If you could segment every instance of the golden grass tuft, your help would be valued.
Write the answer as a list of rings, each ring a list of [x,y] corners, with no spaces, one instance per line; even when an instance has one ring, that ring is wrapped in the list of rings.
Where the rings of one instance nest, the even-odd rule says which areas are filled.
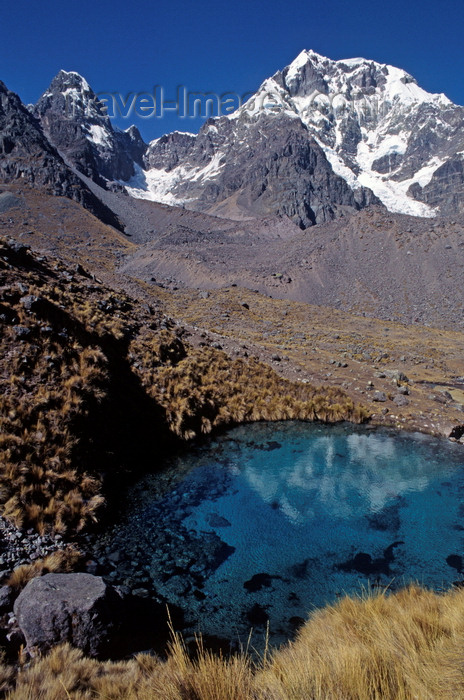
[[[82,556],[78,550],[71,546],[65,548],[54,552],[41,559],[38,559],[31,564],[25,564],[18,567],[13,571],[6,582],[15,592],[20,592],[27,584],[31,580],[36,577],[49,573],[68,573],[74,571]]]
[[[437,700],[464,696],[464,669],[458,661],[464,642],[464,592],[456,589],[442,596],[411,585],[395,595],[380,594],[364,599],[346,598],[336,605],[315,612],[300,633],[296,641],[274,655],[268,667],[259,673],[259,684],[269,692],[271,697],[299,700],[303,698],[332,698],[336,700],[367,700],[404,699]]]
[[[167,422],[171,430],[185,441],[212,431],[216,428],[246,422],[258,421],[303,420],[333,422],[346,420],[361,423],[368,419],[369,413],[364,407],[355,404],[341,389],[324,387],[316,388],[309,384],[292,382],[279,376],[269,367],[254,359],[241,359],[231,360],[224,352],[210,348],[203,348],[199,350],[192,350],[174,366],[160,367],[154,379],[141,374],[141,380],[147,390],[165,410]]]

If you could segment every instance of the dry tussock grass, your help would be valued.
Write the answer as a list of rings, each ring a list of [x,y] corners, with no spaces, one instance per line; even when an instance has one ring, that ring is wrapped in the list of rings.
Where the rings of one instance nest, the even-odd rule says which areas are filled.
[[[394,595],[379,594],[365,599],[345,598],[337,604],[314,612],[296,639],[260,662],[254,662],[244,653],[226,659],[212,654],[200,647],[194,658],[189,657],[181,640],[174,636],[166,661],[142,654],[127,662],[100,662],[84,658],[81,652],[66,646],[55,649],[50,654],[19,673],[16,686],[7,696],[8,700],[86,700],[92,698],[124,700],[453,700],[464,697],[464,669],[462,663],[464,635],[464,590],[456,590],[440,595],[412,586]],[[0,670],[0,684],[11,685],[11,669],[4,667]]]
[[[346,420],[358,423],[366,421],[369,414],[365,408],[354,403],[342,390],[332,387],[317,388],[308,384],[291,382],[279,376],[269,367],[254,359],[241,359],[232,360],[223,352],[209,347],[189,353],[174,366],[161,366],[154,378],[141,372],[141,380],[150,394],[165,409],[167,423],[173,432],[184,440],[192,439],[202,434],[207,434],[216,428],[239,423],[256,421],[305,420],[331,422]]]
[[[30,564],[25,564],[15,568],[5,583],[9,586],[18,594],[27,584],[33,578],[44,575],[48,573],[69,573],[74,571],[82,556],[78,550],[71,546],[68,546],[64,549],[55,551],[48,555],[42,559],[38,559]]]

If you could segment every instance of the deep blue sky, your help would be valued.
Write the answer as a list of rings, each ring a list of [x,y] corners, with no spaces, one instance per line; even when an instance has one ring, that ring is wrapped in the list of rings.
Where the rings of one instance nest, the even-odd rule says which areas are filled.
[[[2,39],[0,45],[0,78],[26,102],[35,102],[59,69],[74,70],[84,75],[96,92],[108,91],[122,93],[152,91],[155,84],[164,86],[167,98],[173,97],[179,83],[191,91],[224,93],[230,90],[239,94],[255,90],[264,79],[291,62],[302,49],[311,49],[335,59],[362,56],[401,67],[415,76],[422,87],[432,92],[445,92],[455,103],[464,104],[464,4],[458,0],[391,0],[387,3],[343,0],[239,0],[225,5],[219,0],[137,0],[132,4],[122,0],[98,0],[21,2],[6,0],[2,12]],[[200,120],[180,119],[172,115],[162,118],[119,120],[118,125],[124,129],[134,120],[147,141],[171,130],[197,131]]]

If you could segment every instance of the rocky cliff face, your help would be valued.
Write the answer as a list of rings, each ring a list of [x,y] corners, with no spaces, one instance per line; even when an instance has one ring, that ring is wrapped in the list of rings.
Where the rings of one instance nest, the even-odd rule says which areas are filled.
[[[65,196],[80,203],[106,223],[121,228],[116,216],[94,196],[81,180],[65,163],[57,151],[49,142],[42,131],[39,121],[26,109],[17,95],[9,90],[0,81],[0,183],[10,183],[18,180],[42,189],[51,194],[59,196]]]
[[[85,199],[85,188],[78,178],[67,167],[59,155],[46,139],[37,121],[22,104],[18,96],[7,89],[5,85],[0,82],[0,181],[6,183],[21,179],[32,185],[43,186],[51,193],[57,195],[64,195],[81,202]]]
[[[288,120],[282,115],[275,116],[261,113],[256,120],[250,121],[245,125],[228,119],[210,120],[195,139],[183,134],[172,134],[151,144],[146,156],[147,166],[157,168],[164,162],[169,164],[165,172],[174,176],[169,188],[169,196],[180,200],[188,207],[235,217],[240,213],[244,216],[267,216],[273,214],[286,215],[302,228],[333,219],[340,208],[349,207],[356,209],[377,200],[368,190],[362,189],[355,193],[342,178],[334,173],[321,148],[300,120]],[[177,178],[180,168],[191,171],[193,177]]]
[[[136,127],[131,127],[128,131],[124,132],[114,130],[102,104],[84,78],[74,72],[68,72],[61,70],[34,107],[34,115],[38,118],[49,141],[59,150],[63,157],[81,172],[102,186],[107,181],[122,179],[127,180],[134,175],[134,161],[141,164],[146,147]]]
[[[459,215],[464,213],[464,161],[461,155],[457,154],[456,156],[450,158],[434,172],[428,184],[422,187],[417,183],[410,188],[409,192],[416,199],[451,215]]]

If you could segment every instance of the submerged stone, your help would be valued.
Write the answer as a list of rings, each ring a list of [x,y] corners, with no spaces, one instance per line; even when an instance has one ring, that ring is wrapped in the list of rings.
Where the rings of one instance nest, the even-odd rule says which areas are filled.
[[[247,611],[246,616],[247,621],[253,626],[263,626],[267,624],[269,617],[265,607],[257,603],[255,603],[252,608]]]
[[[462,556],[454,554],[450,554],[452,555],[447,556],[446,561],[447,564],[451,567],[455,569],[460,573],[463,573],[463,560]]]
[[[264,587],[268,588],[272,586],[272,581],[274,577],[266,573],[259,573],[252,576],[252,578],[244,583],[243,586],[249,593],[252,593],[260,590]]]
[[[210,526],[214,528],[230,527],[231,523],[225,518],[221,516],[216,513],[210,513],[207,517],[207,521]]]

